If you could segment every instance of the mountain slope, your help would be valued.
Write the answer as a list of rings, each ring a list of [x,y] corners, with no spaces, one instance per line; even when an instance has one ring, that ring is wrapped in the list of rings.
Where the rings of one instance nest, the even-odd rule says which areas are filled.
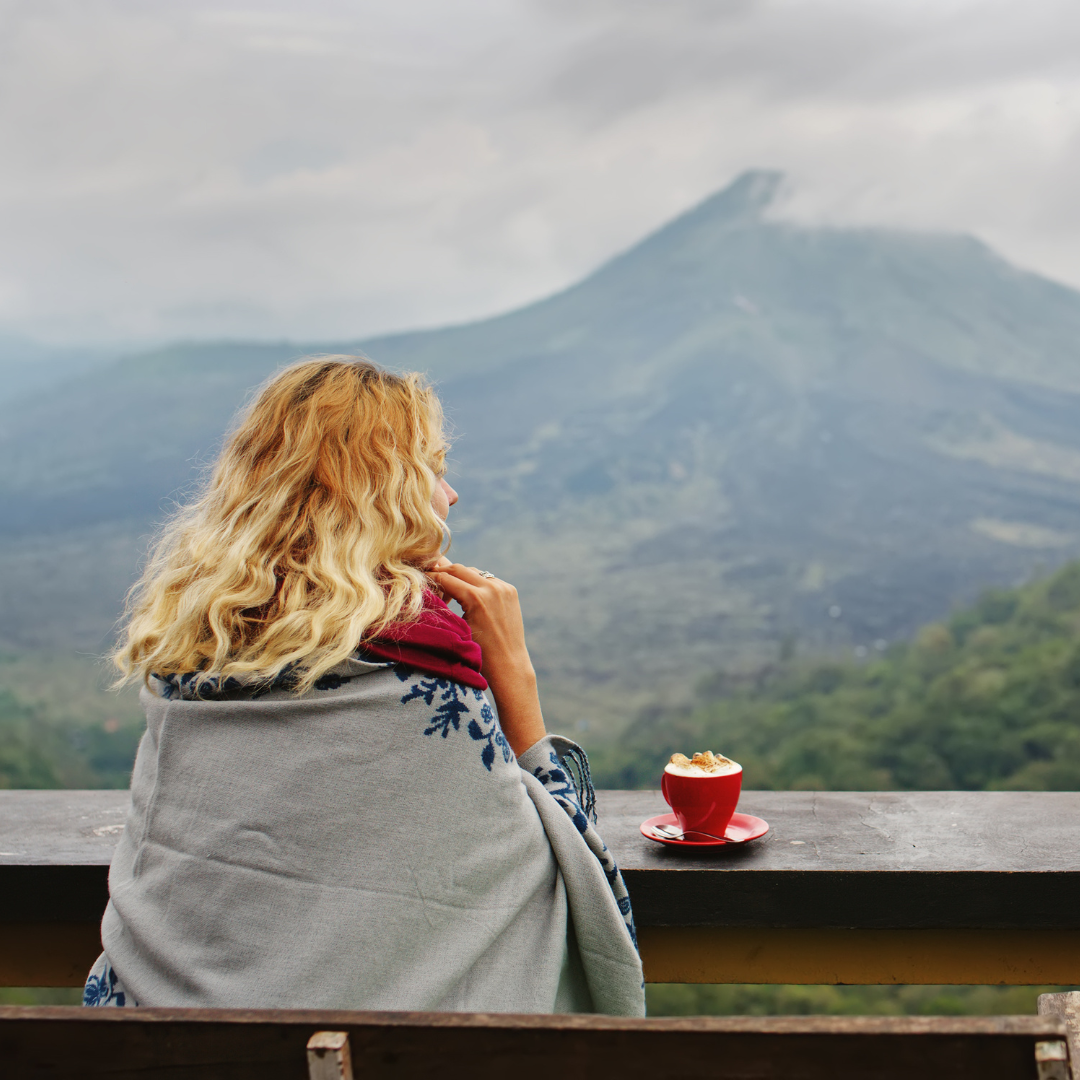
[[[790,662],[772,665],[741,681],[722,674],[703,683],[697,708],[648,714],[630,728],[620,746],[593,760],[593,775],[600,787],[653,787],[674,747],[689,752],[710,747],[732,755],[744,765],[747,787],[787,790],[1080,790],[1080,739],[1075,722],[1080,710],[1080,563],[1070,564],[1050,577],[1017,590],[988,590],[975,605],[922,629],[913,642],[895,645],[886,655],[864,664]]]
[[[971,238],[881,231],[807,228],[771,216],[779,176],[753,172],[560,294],[494,320],[364,342],[373,359],[435,376],[455,429],[455,550],[461,557],[516,580],[526,600],[549,708],[565,727],[590,718],[610,729],[648,695],[683,692],[687,676],[705,667],[760,661],[782,637],[799,637],[807,648],[865,648],[900,637],[989,582],[1008,582],[1080,551],[1080,294],[1011,267]],[[253,384],[304,349],[282,346],[180,346],[122,364],[0,413],[0,451],[10,464],[0,482],[0,561],[28,568],[52,557],[70,584],[61,590],[28,569],[25,583],[0,582],[8,638],[64,634],[57,599],[103,611],[131,567],[119,553],[211,455],[232,410]],[[116,557],[85,583],[77,568],[92,552],[80,538],[92,523]]]

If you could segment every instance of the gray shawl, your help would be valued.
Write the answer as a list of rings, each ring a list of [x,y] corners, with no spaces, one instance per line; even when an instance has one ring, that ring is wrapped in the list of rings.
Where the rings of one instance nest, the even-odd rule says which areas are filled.
[[[188,683],[158,681],[141,695],[148,719],[132,778],[132,807],[109,876],[111,898],[102,924],[103,964],[131,1005],[547,1012],[593,1011],[628,1016],[644,1014],[643,984],[628,898],[615,862],[592,827],[565,759],[581,753],[570,741],[549,736],[516,760],[484,693],[413,669],[352,658],[322,678],[314,690],[298,696],[283,686],[243,687],[231,682],[210,698],[194,696]]]

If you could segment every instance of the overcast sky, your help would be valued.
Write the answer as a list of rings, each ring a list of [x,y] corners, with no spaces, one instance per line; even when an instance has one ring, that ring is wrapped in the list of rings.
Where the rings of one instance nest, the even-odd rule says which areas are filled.
[[[0,0],[0,330],[68,342],[127,342],[223,336],[317,340],[457,321],[503,310],[568,284],[751,166],[787,170],[795,192],[785,212],[803,219],[972,231],[1021,264],[1080,286],[1080,4],[1069,0],[607,0]]]

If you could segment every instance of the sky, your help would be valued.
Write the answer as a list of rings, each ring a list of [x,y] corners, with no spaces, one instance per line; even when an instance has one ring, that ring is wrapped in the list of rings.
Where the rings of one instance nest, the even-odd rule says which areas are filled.
[[[751,167],[782,169],[790,179],[780,214],[809,223],[971,231],[1023,266],[1080,287],[1080,6],[1071,0],[536,0],[0,0],[0,332],[75,346],[229,337],[326,341],[466,320],[500,312],[563,288]]]

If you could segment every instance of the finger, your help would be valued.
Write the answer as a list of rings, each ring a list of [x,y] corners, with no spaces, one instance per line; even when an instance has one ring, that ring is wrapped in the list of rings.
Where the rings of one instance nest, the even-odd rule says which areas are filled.
[[[440,589],[448,596],[462,604],[463,607],[475,601],[479,594],[478,586],[448,572],[440,571],[435,571],[431,575]]]
[[[463,581],[470,583],[477,587],[481,587],[486,583],[496,579],[490,578],[484,578],[478,569],[474,567],[469,567],[456,563],[444,568],[440,568],[439,572],[450,574]]]
[[[420,567],[426,574],[430,575],[435,572],[448,568],[452,564],[444,557]]]

